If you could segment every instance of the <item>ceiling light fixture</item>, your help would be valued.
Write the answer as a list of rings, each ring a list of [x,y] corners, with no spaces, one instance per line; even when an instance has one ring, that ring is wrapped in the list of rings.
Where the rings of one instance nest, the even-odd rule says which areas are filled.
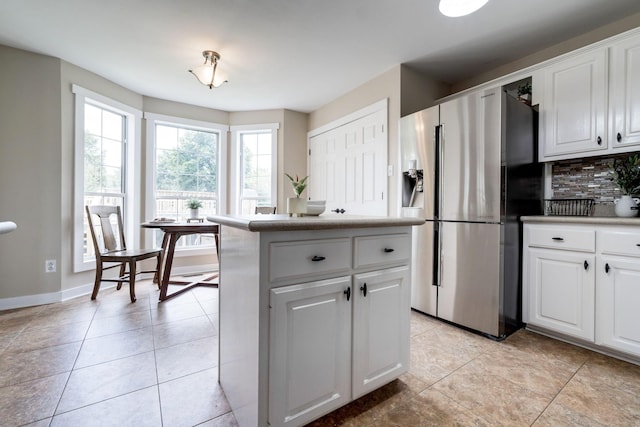
[[[204,64],[189,70],[201,83],[207,86],[211,89],[216,88],[227,82],[227,80],[216,75],[217,66],[221,56],[216,52],[211,50],[206,50],[201,53],[205,59]]]
[[[440,0],[439,7],[440,12],[444,15],[450,17],[458,17],[467,15],[472,13],[476,11],[485,5],[489,0]]]

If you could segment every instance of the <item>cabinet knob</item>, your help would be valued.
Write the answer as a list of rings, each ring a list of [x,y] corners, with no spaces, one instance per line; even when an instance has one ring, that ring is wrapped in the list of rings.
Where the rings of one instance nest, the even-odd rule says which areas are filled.
[[[346,296],[347,297],[347,301],[351,300],[350,299],[351,293],[351,289],[350,287],[346,287],[348,288],[343,292]]]
[[[598,136],[597,139],[597,143],[598,145],[602,145],[602,140],[600,136]]]
[[[363,296],[366,297],[367,293],[367,286],[366,281],[360,288],[361,292],[363,292]]]
[[[389,253],[394,252],[394,249],[392,248],[385,248],[382,250],[386,253]]]
[[[620,132],[619,133],[618,131],[617,136],[616,138],[618,142],[621,142],[622,140],[622,136]]]
[[[326,259],[324,256],[320,256],[314,255],[311,259],[311,261],[315,262],[322,261]]]
[[[605,272],[608,273],[609,273],[610,269],[610,267],[608,263],[606,263],[605,266]]]
[[[588,270],[589,265],[587,261],[585,259],[584,264],[584,269],[587,270]]]

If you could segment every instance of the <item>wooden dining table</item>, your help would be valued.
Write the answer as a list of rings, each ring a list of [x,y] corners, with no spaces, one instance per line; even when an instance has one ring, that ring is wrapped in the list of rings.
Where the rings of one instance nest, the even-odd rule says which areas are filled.
[[[142,228],[162,230],[164,234],[162,242],[163,256],[163,263],[162,272],[159,285],[160,291],[159,301],[164,301],[187,291],[196,286],[210,286],[217,287],[218,283],[212,281],[218,278],[218,272],[214,273],[203,279],[193,281],[183,280],[171,280],[171,274],[172,266],[176,245],[180,237],[188,235],[199,234],[213,234],[216,248],[216,253],[219,253],[219,225],[211,222],[189,222],[185,223],[158,221],[149,221],[141,224]],[[169,285],[181,285],[180,289],[168,295]]]

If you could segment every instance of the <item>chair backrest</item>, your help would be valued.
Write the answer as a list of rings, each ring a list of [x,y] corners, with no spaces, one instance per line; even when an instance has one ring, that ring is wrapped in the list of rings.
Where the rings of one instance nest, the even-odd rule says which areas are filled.
[[[256,206],[255,210],[255,214],[275,214],[276,212],[276,207],[274,206]]]
[[[119,206],[95,205],[90,206],[86,206],[86,210],[90,229],[96,255],[117,250],[125,250],[126,246],[122,222],[121,210]],[[94,224],[93,219],[94,214],[98,218],[98,222]],[[117,230],[113,231],[116,224]],[[115,224],[112,222],[115,218]]]

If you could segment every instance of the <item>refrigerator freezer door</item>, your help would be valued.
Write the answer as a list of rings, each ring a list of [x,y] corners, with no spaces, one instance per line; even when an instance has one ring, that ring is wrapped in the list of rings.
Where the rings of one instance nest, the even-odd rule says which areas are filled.
[[[501,178],[501,90],[496,88],[479,92],[441,104],[440,115],[442,125],[441,170],[441,215],[438,219],[452,221],[500,222]]]
[[[433,220],[434,214],[435,164],[436,153],[435,148],[435,142],[436,128],[439,123],[439,107],[435,106],[401,118],[400,125],[401,155],[400,154],[401,171],[408,171],[411,165],[415,164],[416,169],[423,171],[422,192],[419,197],[414,197],[415,202],[411,207],[424,208],[424,218]]]
[[[435,223],[432,221],[428,221],[423,225],[413,227],[412,251],[414,255],[412,263],[411,307],[422,312],[435,316],[437,304],[437,286],[433,286],[434,280],[434,267],[433,263],[434,245],[434,229]]]
[[[500,242],[501,224],[490,224],[443,222],[441,226],[442,249],[440,286],[438,290],[438,317],[495,336],[501,335],[500,314]]]

